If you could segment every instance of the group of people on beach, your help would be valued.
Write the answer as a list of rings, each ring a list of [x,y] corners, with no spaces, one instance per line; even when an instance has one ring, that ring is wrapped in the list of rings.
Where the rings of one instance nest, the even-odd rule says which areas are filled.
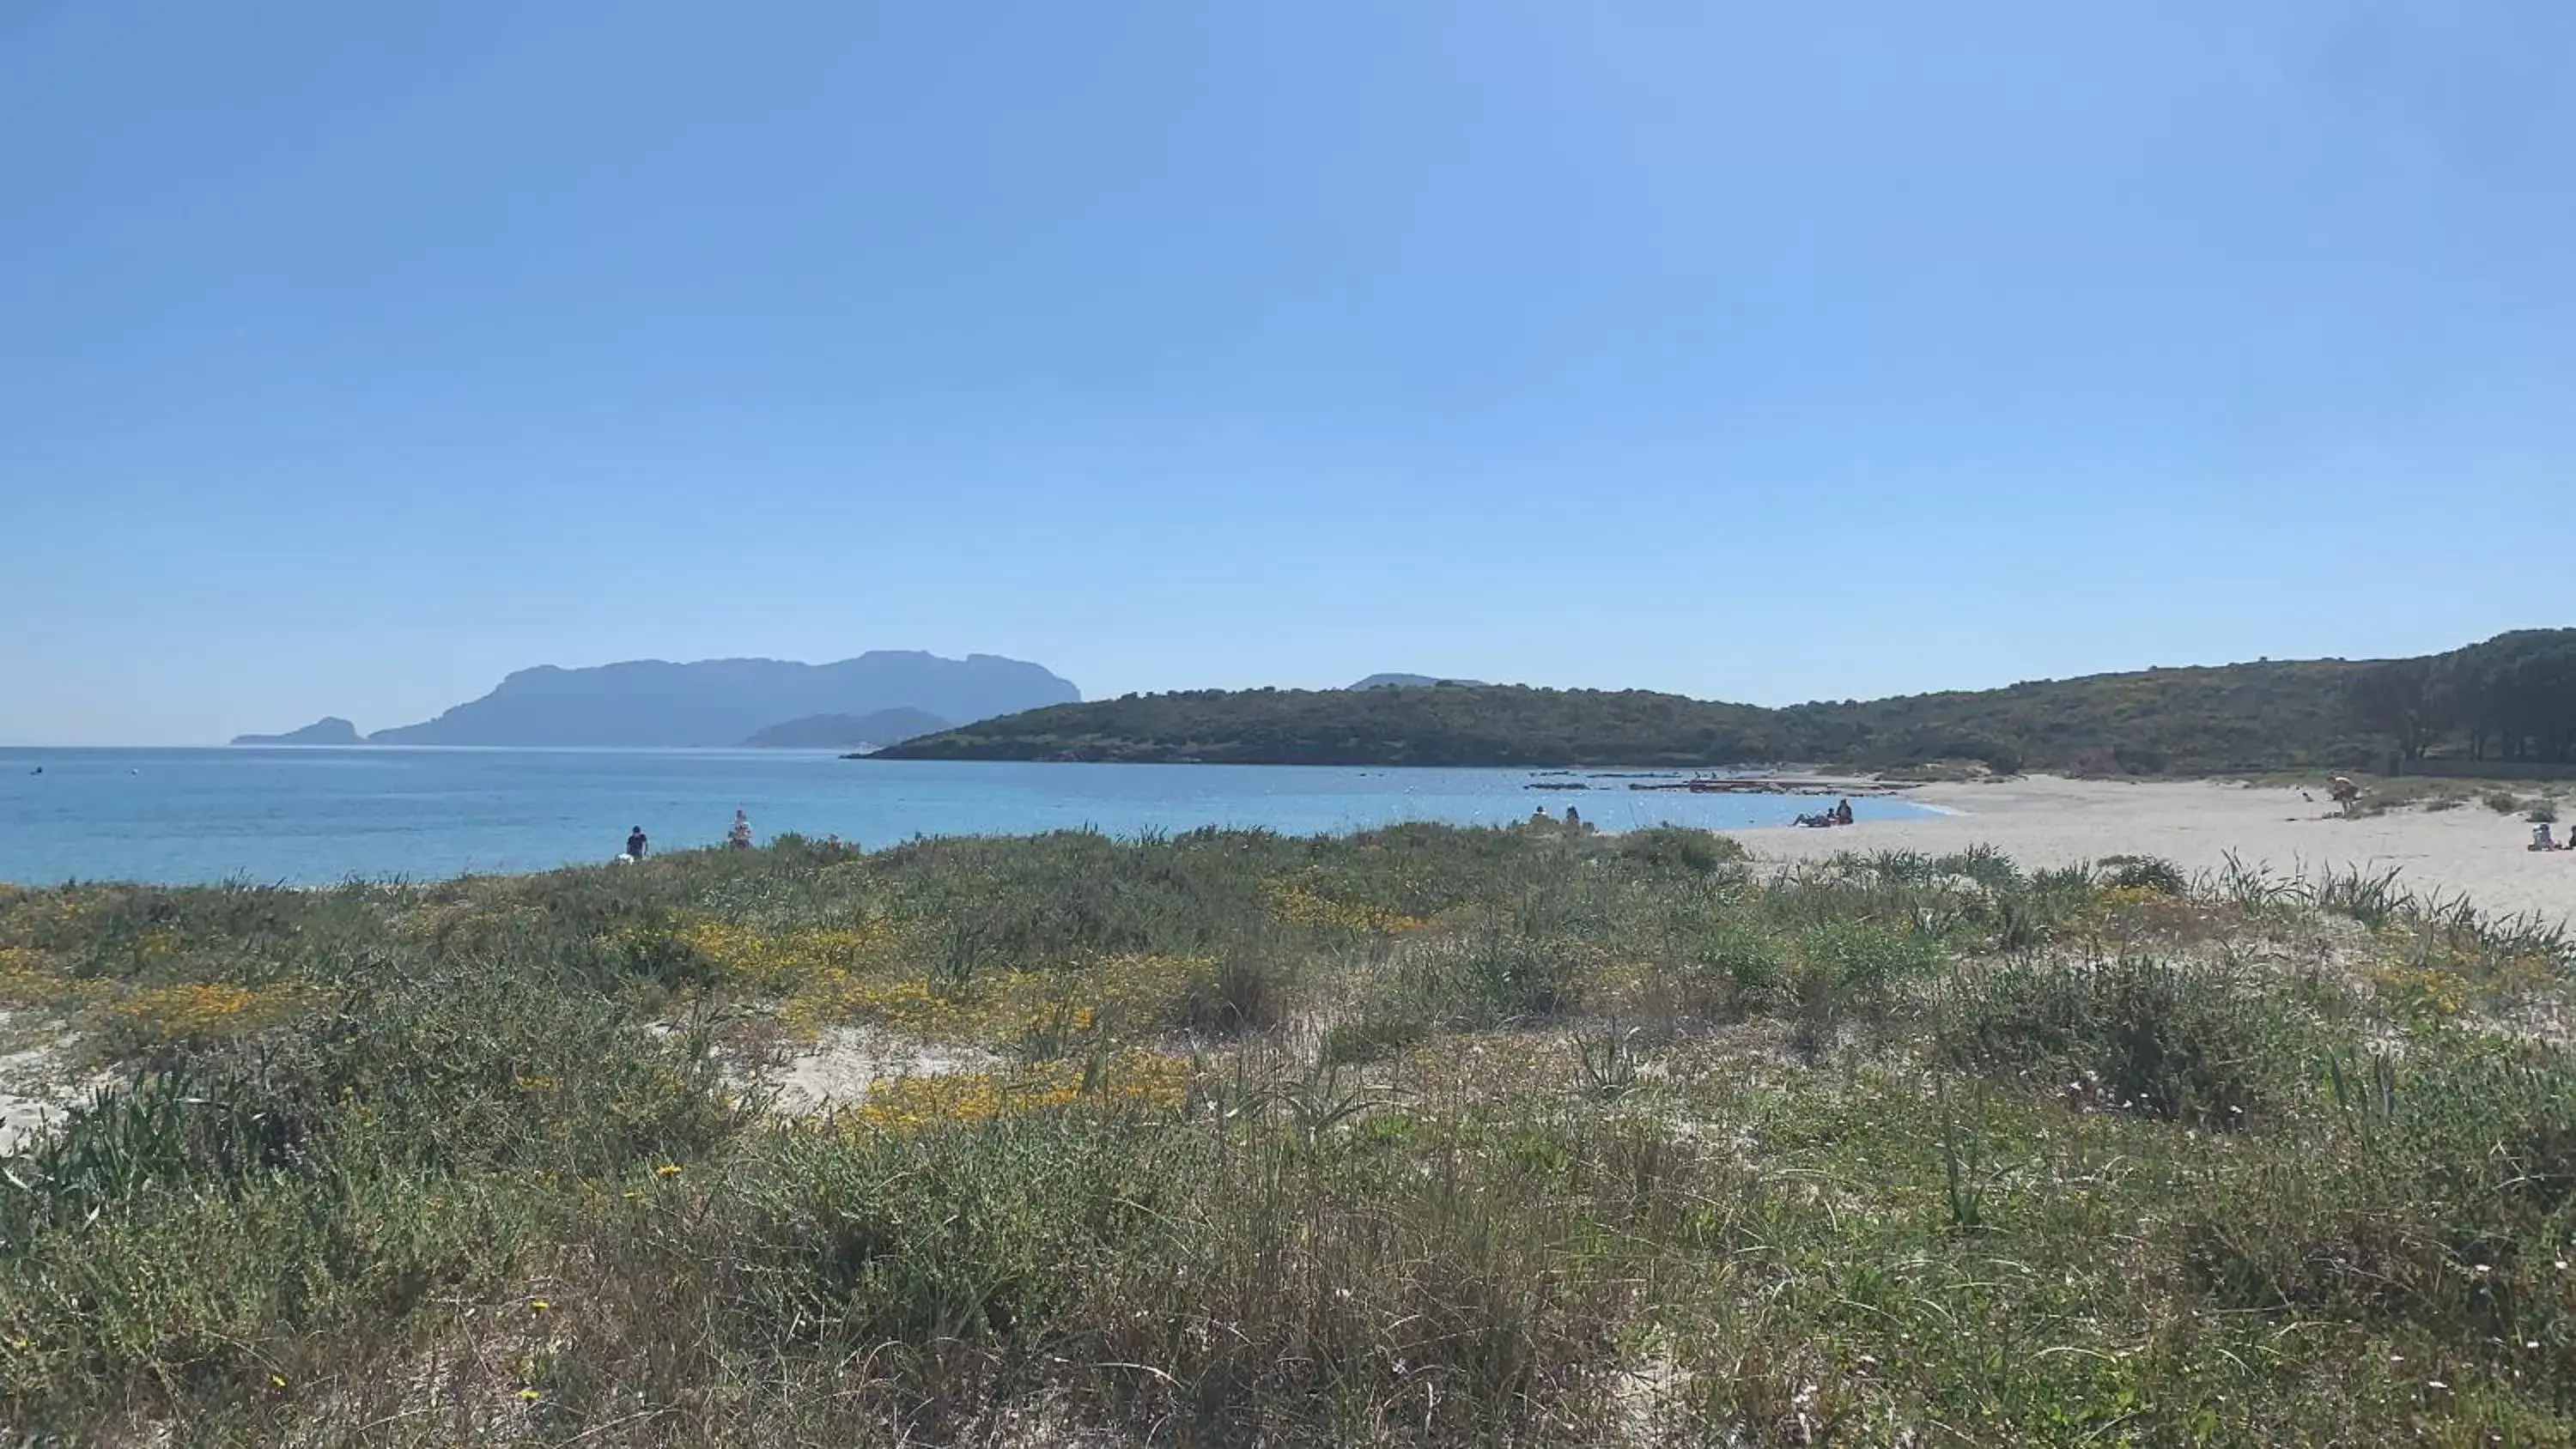
[[[1597,828],[1583,820],[1577,807],[1569,804],[1564,811],[1561,822],[1551,815],[1544,805],[1536,806],[1527,824],[1533,828],[1560,827],[1568,832],[1579,834],[1590,833]]]
[[[752,829],[744,809],[738,807],[733,821],[727,832],[724,843],[727,849],[750,849],[754,842]],[[640,824],[631,827],[621,860],[631,862],[640,861],[646,856],[649,846],[648,836]]]
[[[1589,833],[1597,828],[1582,820],[1577,807],[1570,805],[1565,808],[1561,821],[1552,816],[1545,805],[1536,806],[1526,824],[1533,828],[1560,827],[1572,833]],[[1854,824],[1854,815],[1849,799],[1844,797],[1831,809],[1813,814],[1803,814],[1797,817],[1795,823],[1800,826],[1820,828]]]
[[[1848,798],[1842,798],[1832,809],[1812,814],[1803,814],[1796,817],[1795,824],[1802,827],[1825,828],[1854,824],[1854,814]]]

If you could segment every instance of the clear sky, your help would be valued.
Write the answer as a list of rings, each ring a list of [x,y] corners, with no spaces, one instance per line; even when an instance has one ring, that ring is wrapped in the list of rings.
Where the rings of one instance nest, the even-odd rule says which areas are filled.
[[[425,718],[526,664],[747,655],[824,660],[884,646],[1040,660],[1088,691],[1342,682],[1381,668],[1787,702],[2243,657],[2421,652],[2576,613],[2576,10],[2564,0],[1995,0],[1778,5],[1702,0],[1118,0],[1111,4],[460,0],[431,5],[0,0],[0,743],[200,742],[341,713],[369,729]]]

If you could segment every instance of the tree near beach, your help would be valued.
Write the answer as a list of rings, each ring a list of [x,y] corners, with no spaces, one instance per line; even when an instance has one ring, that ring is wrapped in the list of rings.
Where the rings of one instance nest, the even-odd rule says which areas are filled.
[[[2439,700],[2447,706],[2448,724],[2462,732],[2470,759],[2558,763],[2576,762],[2576,628],[2512,631],[2441,657],[2438,662]]]
[[[2418,760],[2442,732],[2442,711],[2436,683],[2434,658],[2423,657],[2392,660],[2371,666],[2352,680],[2347,697],[2356,716],[2372,731],[2390,736],[2404,760]]]
[[[2384,661],[2353,677],[2346,696],[2355,715],[2367,728],[2392,740],[2405,760],[2422,759],[2433,746],[2455,740],[2469,759],[2551,764],[2576,762],[2576,629],[2516,630],[2441,655]]]

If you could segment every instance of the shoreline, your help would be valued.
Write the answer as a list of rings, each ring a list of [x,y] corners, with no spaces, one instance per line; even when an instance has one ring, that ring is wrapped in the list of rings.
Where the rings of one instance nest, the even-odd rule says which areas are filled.
[[[1864,812],[1853,826],[1824,829],[1752,824],[1707,827],[1740,840],[1760,859],[1781,863],[1819,859],[1848,851],[1913,850],[1936,856],[1987,844],[2032,869],[2128,856],[2161,856],[2191,875],[2215,871],[2231,856],[2285,876],[2394,870],[2419,895],[2467,896],[2482,912],[2576,924],[2576,852],[2530,853],[2530,827],[2519,814],[2498,813],[2475,799],[2443,809],[2413,807],[2347,820],[2326,800],[2322,789],[2213,780],[2080,780],[2044,775],[1973,781],[1910,782],[1873,779],[1842,771],[1772,767],[1734,775],[1745,793],[1897,802],[1903,819]],[[1509,767],[1457,772],[1517,776],[1529,785],[1513,817],[1539,803],[1579,805],[1597,826],[1694,823],[1683,810],[1660,814],[1694,772],[1667,768]],[[528,874],[597,863],[588,852],[544,863],[512,863],[504,858],[460,870],[422,869],[420,859],[378,875],[359,865],[321,875],[257,871],[256,879],[328,889],[353,878],[420,881],[469,874]],[[136,878],[115,873],[47,871],[17,882],[14,889],[43,890],[75,877],[93,883]],[[1010,834],[1065,827],[1041,821],[994,830],[921,828],[925,834]],[[1356,770],[1363,775],[1443,774],[1458,767],[1388,766]],[[1364,827],[1347,823],[1321,829],[1272,826],[1291,834],[1337,834]],[[1349,772],[1358,767],[1267,767],[1255,770]],[[2526,797],[2550,793],[2537,782],[2516,792]],[[877,849],[907,836],[885,834],[873,839]]]

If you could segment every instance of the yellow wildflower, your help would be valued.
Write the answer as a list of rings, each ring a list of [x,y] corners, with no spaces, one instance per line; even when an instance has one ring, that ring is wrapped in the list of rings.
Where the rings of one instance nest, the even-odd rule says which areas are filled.
[[[1370,903],[1336,901],[1305,885],[1289,881],[1273,881],[1267,888],[1273,912],[1286,922],[1311,929],[1345,931],[1366,936],[1425,930],[1430,923],[1422,918]]]
[[[156,1044],[207,1040],[255,1029],[283,1019],[300,1003],[292,990],[265,993],[231,983],[187,983],[137,990],[107,1006],[116,1027],[137,1039]]]

